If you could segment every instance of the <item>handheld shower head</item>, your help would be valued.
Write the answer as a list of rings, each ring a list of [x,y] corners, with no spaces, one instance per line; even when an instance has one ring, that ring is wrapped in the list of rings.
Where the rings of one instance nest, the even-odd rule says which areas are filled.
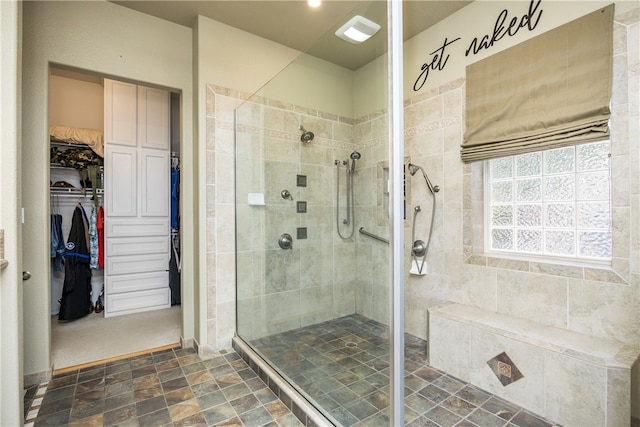
[[[301,142],[306,143],[311,142],[314,138],[314,133],[305,129],[303,125],[299,125],[299,129],[303,132],[300,137]]]
[[[422,167],[417,165],[413,164],[410,163],[408,166],[408,170],[411,176],[413,176],[420,170],[426,182],[428,187],[432,194],[435,194],[435,192],[439,192],[439,186],[433,186],[426,173]]]

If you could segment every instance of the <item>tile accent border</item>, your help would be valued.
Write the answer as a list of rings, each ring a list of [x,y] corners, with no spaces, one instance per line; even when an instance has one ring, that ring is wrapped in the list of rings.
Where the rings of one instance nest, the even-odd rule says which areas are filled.
[[[332,427],[339,424],[332,423],[291,386],[238,336],[234,336],[232,342],[233,348],[251,368],[269,387],[292,412],[306,427]]]
[[[34,424],[39,412],[40,407],[42,403],[49,384],[48,381],[39,385],[34,398],[26,414],[24,421],[24,427],[32,427]]]

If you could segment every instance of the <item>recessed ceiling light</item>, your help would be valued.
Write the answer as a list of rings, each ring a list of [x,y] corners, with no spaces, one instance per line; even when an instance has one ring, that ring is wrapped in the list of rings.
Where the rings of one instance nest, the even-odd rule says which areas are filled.
[[[382,28],[376,23],[366,18],[359,15],[357,15],[352,18],[335,32],[335,35],[351,43],[357,44],[365,41]]]
[[[308,6],[313,7],[311,8],[316,8],[320,6],[322,1],[320,0],[307,0]]]

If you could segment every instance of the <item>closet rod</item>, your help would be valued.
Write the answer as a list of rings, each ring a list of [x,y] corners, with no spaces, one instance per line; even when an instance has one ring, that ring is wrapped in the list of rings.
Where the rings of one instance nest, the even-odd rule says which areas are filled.
[[[93,195],[91,191],[89,191],[83,194],[82,192],[65,192],[51,191],[49,196],[71,197],[85,197],[85,198],[89,197],[93,197]],[[100,191],[95,194],[99,197],[103,197],[103,193],[104,192]]]

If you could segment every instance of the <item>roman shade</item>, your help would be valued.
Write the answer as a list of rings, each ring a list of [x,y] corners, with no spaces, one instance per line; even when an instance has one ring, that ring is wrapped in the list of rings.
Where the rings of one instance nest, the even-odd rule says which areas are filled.
[[[465,163],[600,140],[609,136],[609,126],[612,71],[613,18],[614,4],[608,6],[466,67],[466,129],[460,156]]]

